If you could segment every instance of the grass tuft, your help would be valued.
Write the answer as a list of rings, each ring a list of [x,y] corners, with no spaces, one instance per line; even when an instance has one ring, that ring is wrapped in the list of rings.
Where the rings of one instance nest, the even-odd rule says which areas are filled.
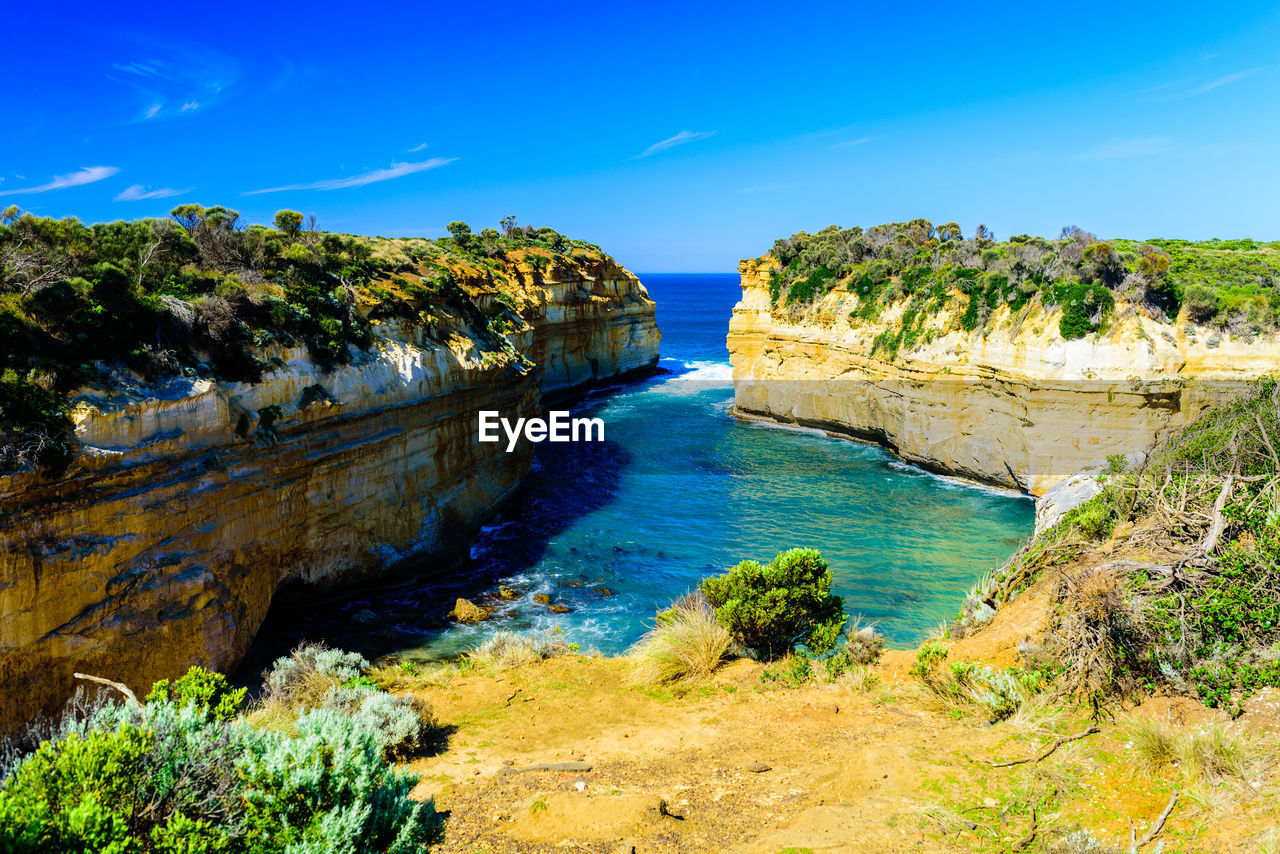
[[[717,622],[715,610],[701,593],[692,593],[681,598],[667,611],[660,614],[654,628],[637,643],[632,652],[639,680],[646,684],[659,684],[707,677],[726,659],[734,643],[729,632]]]

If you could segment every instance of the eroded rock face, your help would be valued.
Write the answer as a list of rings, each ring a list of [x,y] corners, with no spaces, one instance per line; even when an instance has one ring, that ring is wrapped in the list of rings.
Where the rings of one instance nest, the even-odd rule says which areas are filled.
[[[71,695],[75,670],[121,680],[142,693],[156,679],[179,675],[192,663],[227,671],[245,654],[277,590],[285,583],[332,589],[393,572],[407,554],[434,556],[443,568],[522,480],[533,453],[527,442],[508,455],[504,443],[477,443],[478,410],[498,410],[508,418],[539,415],[544,392],[564,393],[584,384],[650,368],[657,363],[659,338],[652,301],[636,278],[610,262],[596,267],[597,276],[553,274],[529,289],[521,312],[530,328],[509,335],[513,350],[499,352],[481,339],[455,333],[440,341],[400,324],[375,324],[375,348],[326,374],[301,349],[272,351],[278,367],[253,385],[184,379],[122,391],[83,390],[75,408],[76,432],[85,449],[65,478],[50,483],[29,472],[0,478],[0,724],[10,729]]]
[[[1040,495],[1065,478],[1084,469],[1104,467],[1109,455],[1146,452],[1162,432],[1177,428],[1249,379],[1280,367],[1280,340],[1274,336],[1251,341],[1214,336],[1189,324],[1159,322],[1122,303],[1117,306],[1117,320],[1106,333],[1066,342],[1059,336],[1057,311],[1015,318],[1003,306],[994,313],[985,335],[953,329],[949,311],[929,319],[919,345],[892,358],[872,352],[877,335],[898,328],[906,303],[890,307],[875,322],[849,320],[858,297],[837,289],[803,312],[771,307],[768,278],[772,261],[767,257],[741,262],[743,298],[734,308],[727,342],[733,367],[736,408],[741,414],[830,429],[885,444],[906,459],[931,469]],[[951,301],[963,308],[963,297]]]

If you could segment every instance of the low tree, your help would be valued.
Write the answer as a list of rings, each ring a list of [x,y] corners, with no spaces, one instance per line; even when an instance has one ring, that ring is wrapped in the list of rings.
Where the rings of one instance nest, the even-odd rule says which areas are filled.
[[[453,221],[448,224],[447,229],[456,245],[461,249],[465,250],[470,248],[474,238],[470,227],[467,223],[460,221]]]
[[[1082,254],[1082,261],[1095,279],[1101,281],[1109,287],[1115,287],[1123,280],[1125,271],[1124,266],[1115,252],[1111,243],[1106,241],[1100,241],[1086,246]]]
[[[299,235],[304,216],[301,212],[285,209],[275,212],[273,220],[275,227],[286,235],[290,241],[295,240]]]
[[[804,645],[814,653],[827,653],[834,647],[845,622],[842,599],[830,592],[832,576],[829,567],[818,551],[811,549],[794,549],[780,554],[766,566],[750,560],[742,562],[723,575],[704,579],[699,589],[716,610],[717,619],[734,635],[736,641],[764,658],[771,659],[785,655],[797,645]]]

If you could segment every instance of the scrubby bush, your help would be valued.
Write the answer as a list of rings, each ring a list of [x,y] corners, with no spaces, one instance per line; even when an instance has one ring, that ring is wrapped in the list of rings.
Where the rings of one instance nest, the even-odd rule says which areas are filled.
[[[819,552],[812,549],[794,549],[780,554],[766,566],[750,560],[742,562],[723,575],[704,579],[699,588],[716,611],[717,620],[727,628],[739,644],[766,659],[774,659],[801,645],[817,655],[828,652],[835,646],[845,622],[842,599],[830,592],[831,572]]]
[[[962,660],[945,664],[949,654],[945,647],[935,642],[928,642],[917,651],[917,661],[909,673],[919,679],[935,695],[950,705],[979,709],[993,722],[1003,721],[1014,715],[1033,697],[1045,688],[1049,680],[1049,673],[1040,670],[1017,668],[998,670],[980,663]]]
[[[193,665],[185,675],[173,681],[166,679],[156,682],[146,698],[148,702],[170,702],[179,706],[191,705],[220,720],[230,720],[235,717],[244,699],[247,689],[232,689],[224,676]]]
[[[1247,697],[1265,686],[1280,686],[1280,511],[1280,382],[1267,377],[1255,382],[1234,400],[1206,412],[1160,445],[1141,466],[1132,469],[1113,459],[1103,492],[1064,517],[1063,522],[1034,539],[1015,559],[1001,584],[1016,592],[1035,571],[1064,566],[1055,588],[1056,604],[1048,631],[1035,653],[1037,661],[1057,669],[1060,690],[1096,703],[1112,694],[1133,695],[1161,686],[1197,697],[1207,705],[1239,714]],[[1138,555],[1070,564],[1103,538],[1115,539],[1114,549]]]
[[[658,614],[654,628],[637,643],[632,653],[636,660],[639,678],[644,682],[661,683],[703,678],[711,674],[729,654],[733,644],[733,637],[717,620],[715,609],[701,592],[695,592],[681,598],[669,609]]]
[[[361,655],[314,644],[304,644],[274,663],[264,678],[264,694],[260,705],[250,718],[261,725],[287,732],[293,731],[299,714],[312,710],[327,710],[339,712],[376,735],[387,758],[407,758],[418,753],[433,740],[437,726],[430,704],[424,699],[414,696],[394,696],[382,690],[369,674],[369,663]]]
[[[844,642],[831,653],[824,661],[827,675],[830,680],[838,679],[846,673],[856,668],[865,668],[878,662],[885,646],[885,638],[874,626],[861,624],[861,618],[856,618],[844,636]]]
[[[499,631],[488,638],[475,649],[466,654],[466,660],[470,666],[503,669],[521,666],[567,653],[571,648],[559,629],[543,632],[530,632],[522,634],[505,630]]]
[[[290,654],[275,661],[263,679],[267,699],[293,705],[318,706],[330,688],[344,685],[362,676],[369,666],[369,662],[359,654],[311,643],[301,645]]]
[[[885,643],[885,637],[872,625],[861,625],[859,620],[850,629],[841,651],[852,665],[868,665],[876,663],[883,651]]]
[[[336,711],[350,718],[354,723],[375,733],[381,744],[385,755],[390,759],[406,759],[418,754],[432,741],[436,726],[432,708],[425,699],[415,696],[396,696],[374,687],[361,685],[332,687],[315,708]]]
[[[361,721],[334,710],[311,710],[298,719],[295,736],[255,729],[242,721],[224,721],[191,704],[181,707],[168,702],[150,702],[139,709],[111,704],[82,726],[46,743],[19,764],[0,790],[0,839],[10,852],[166,852],[254,854],[312,851],[421,852],[440,837],[440,821],[431,802],[417,803],[408,798],[418,779],[387,764],[378,733]]]

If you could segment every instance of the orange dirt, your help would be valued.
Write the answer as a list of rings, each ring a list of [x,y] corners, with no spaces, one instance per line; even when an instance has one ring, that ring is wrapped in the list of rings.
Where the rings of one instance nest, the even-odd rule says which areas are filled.
[[[1038,813],[1035,838],[1025,850],[1036,851],[1073,828],[1086,827],[1107,843],[1127,847],[1130,819],[1141,835],[1168,801],[1170,780],[1142,778],[1124,759],[1130,718],[1155,716],[1196,725],[1225,718],[1193,703],[1154,701],[1115,721],[1103,721],[1101,734],[1066,745],[1043,762],[996,770],[990,762],[1038,755],[1059,735],[1080,731],[1089,723],[1076,716],[1016,719],[990,727],[980,714],[946,705],[906,675],[911,654],[896,652],[876,669],[881,682],[865,692],[828,684],[782,689],[761,682],[762,665],[742,659],[727,665],[711,681],[680,693],[633,686],[627,660],[571,655],[512,670],[458,674],[421,692],[453,731],[443,752],[410,765],[422,778],[416,796],[433,796],[448,820],[444,852],[626,851],[647,852],[885,852],[1008,851],[1032,832],[1025,792],[1048,781],[1062,789],[1052,813]],[[1250,851],[1269,814],[1256,804],[1276,803],[1280,790],[1269,780],[1226,810],[1184,797],[1161,836],[1167,851]],[[968,654],[986,648],[962,643],[953,647]]]

